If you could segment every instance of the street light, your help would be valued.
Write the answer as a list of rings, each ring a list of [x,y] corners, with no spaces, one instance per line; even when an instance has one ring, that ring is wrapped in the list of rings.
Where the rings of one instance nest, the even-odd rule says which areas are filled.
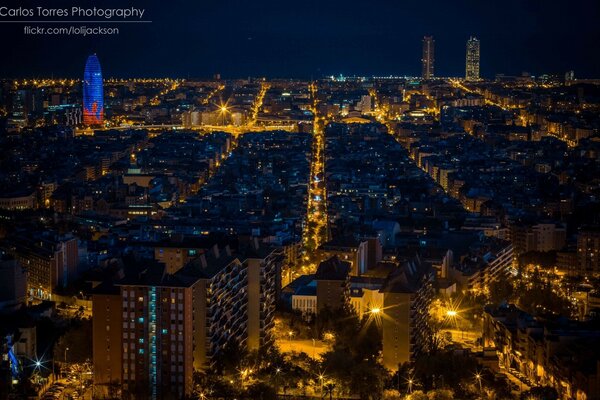
[[[367,323],[369,323],[373,321],[374,320],[377,325],[381,326],[382,322],[382,318],[384,314],[383,309],[380,307],[376,306],[370,308],[367,313],[368,314],[368,318]]]
[[[225,116],[226,114],[229,110],[227,106],[227,104],[222,104],[219,106],[219,110],[221,114],[222,118],[222,124],[224,127],[225,123]]]
[[[323,387],[324,375],[322,374],[319,375],[320,384],[321,398],[323,398]]]
[[[477,380],[479,384],[479,387],[481,393],[482,391],[482,377],[480,373],[476,373],[475,376],[475,377]]]

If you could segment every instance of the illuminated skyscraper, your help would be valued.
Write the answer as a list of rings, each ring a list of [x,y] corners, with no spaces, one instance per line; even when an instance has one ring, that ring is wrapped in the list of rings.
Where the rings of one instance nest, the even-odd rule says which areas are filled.
[[[466,72],[465,79],[468,81],[476,81],[480,79],[480,41],[475,37],[471,37],[467,42],[466,49]]]
[[[104,104],[103,97],[103,84],[102,73],[100,63],[96,55],[94,54],[88,57],[86,64],[84,73],[83,92],[83,121],[85,125],[97,125],[103,123]]]
[[[433,78],[434,74],[434,48],[435,42],[432,36],[425,36],[423,39],[422,62],[422,79],[429,79]]]

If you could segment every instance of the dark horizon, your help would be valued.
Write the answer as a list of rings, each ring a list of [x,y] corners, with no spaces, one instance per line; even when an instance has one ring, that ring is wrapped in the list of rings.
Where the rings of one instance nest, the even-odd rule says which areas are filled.
[[[421,40],[424,35],[433,35],[435,40],[435,76],[464,76],[465,43],[471,35],[481,39],[481,76],[492,79],[496,74],[519,75],[525,71],[537,76],[545,73],[561,75],[573,69],[577,78],[600,78],[600,54],[596,51],[600,36],[597,22],[600,18],[600,2],[589,0],[580,0],[555,2],[510,0],[483,3],[471,0],[458,0],[451,3],[434,0],[426,4],[390,4],[383,1],[367,4],[354,0],[322,3],[310,0],[299,7],[270,0],[252,3],[236,0],[165,5],[154,0],[129,6],[145,8],[149,24],[104,24],[120,28],[120,34],[112,36],[33,36],[23,34],[23,24],[0,24],[2,35],[6,38],[5,57],[12,62],[0,64],[0,78],[57,77],[81,77],[86,57],[97,52],[105,76],[119,78],[144,77],[209,78],[219,72],[224,79],[252,76],[272,78],[315,78],[332,75],[361,76],[420,76]],[[118,7],[118,2],[112,0],[87,6]],[[72,6],[71,2],[62,0],[52,6]],[[17,5],[34,7],[40,3],[27,1]]]

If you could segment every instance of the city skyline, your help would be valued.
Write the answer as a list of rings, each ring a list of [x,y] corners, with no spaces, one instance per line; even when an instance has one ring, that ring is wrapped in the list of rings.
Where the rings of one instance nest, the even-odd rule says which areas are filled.
[[[84,4],[6,0],[0,7],[0,38],[5,43],[0,71],[0,400],[216,400],[220,399],[503,400],[600,400],[600,142],[600,2],[596,0],[549,1],[539,0],[393,2],[236,0],[134,4],[113,0]]]
[[[481,67],[483,77],[492,78],[496,74],[519,75],[523,70],[537,76],[546,73],[562,74],[573,69],[579,77],[592,78],[600,76],[600,56],[592,50],[600,37],[594,25],[600,14],[598,2],[582,0],[567,4],[513,1],[489,4],[475,4],[465,0],[449,4],[434,1],[428,8],[407,4],[384,4],[371,8],[362,8],[358,2],[328,3],[314,12],[316,4],[309,3],[296,9],[269,1],[246,5],[242,3],[172,5],[166,9],[151,1],[146,7],[151,24],[117,24],[121,31],[117,36],[66,37],[37,37],[24,35],[19,24],[0,24],[2,33],[13,37],[13,45],[6,50],[8,58],[20,61],[0,66],[0,77],[78,76],[78,68],[64,60],[73,57],[84,57],[91,53],[102,54],[105,68],[113,77],[160,76],[203,78],[218,73],[227,78],[251,76],[310,78],[334,74],[355,75],[420,75],[421,38],[425,35],[436,37],[436,76],[462,76],[464,72],[464,42],[471,36],[477,36],[487,49]],[[157,57],[169,62],[156,63]],[[312,21],[309,30],[306,21]],[[67,40],[70,46],[61,46]]]

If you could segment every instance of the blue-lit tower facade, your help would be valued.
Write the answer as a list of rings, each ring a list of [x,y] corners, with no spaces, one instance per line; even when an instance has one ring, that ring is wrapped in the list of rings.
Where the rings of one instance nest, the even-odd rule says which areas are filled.
[[[87,59],[84,72],[83,93],[83,121],[85,125],[97,125],[103,123],[104,106],[103,91],[103,83],[101,67],[98,57],[94,54],[91,54]]]

